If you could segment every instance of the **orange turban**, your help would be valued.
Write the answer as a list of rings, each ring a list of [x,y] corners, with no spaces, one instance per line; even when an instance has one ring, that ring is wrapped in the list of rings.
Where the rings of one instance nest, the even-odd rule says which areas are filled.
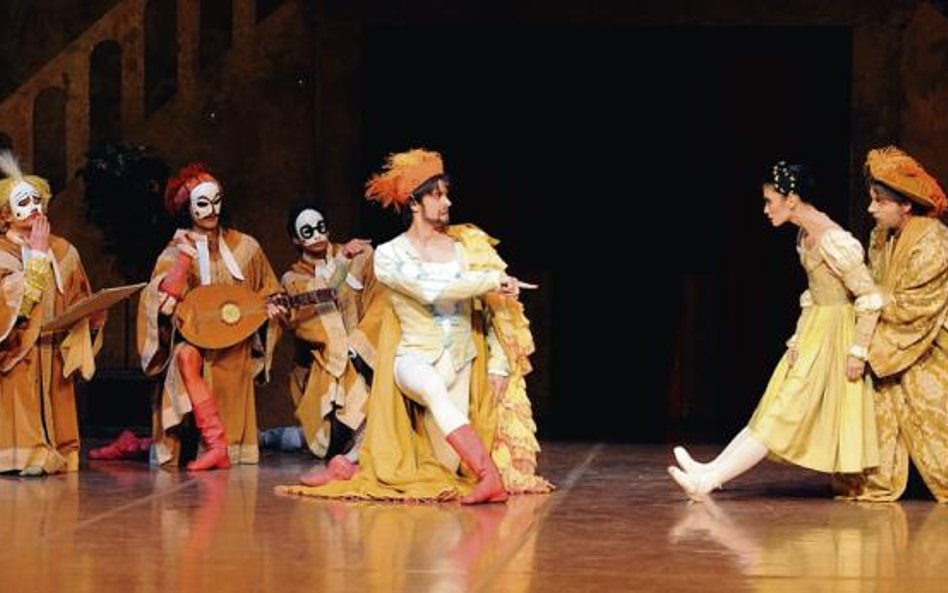
[[[893,146],[889,146],[870,150],[867,156],[865,167],[870,178],[883,184],[913,201],[930,209],[929,216],[938,217],[944,213],[948,203],[945,193],[934,178],[926,172],[918,162],[901,150]]]

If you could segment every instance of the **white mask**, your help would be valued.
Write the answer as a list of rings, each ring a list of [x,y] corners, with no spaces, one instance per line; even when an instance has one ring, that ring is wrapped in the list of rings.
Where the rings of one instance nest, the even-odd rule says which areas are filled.
[[[214,216],[219,216],[221,211],[222,199],[220,188],[217,183],[209,181],[201,183],[191,190],[190,195],[190,212],[194,220],[202,220]]]
[[[9,197],[9,203],[14,219],[20,221],[25,220],[36,213],[42,213],[43,207],[41,195],[35,187],[25,181],[19,181],[13,188]]]
[[[295,223],[295,228],[296,236],[303,246],[309,246],[321,241],[329,239],[325,220],[321,213],[313,209],[304,209],[297,217]]]

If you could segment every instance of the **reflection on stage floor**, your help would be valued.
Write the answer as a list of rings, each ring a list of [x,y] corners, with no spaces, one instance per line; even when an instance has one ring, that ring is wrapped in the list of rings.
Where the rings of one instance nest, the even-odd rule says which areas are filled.
[[[133,462],[88,462],[79,474],[31,479],[0,475],[0,585],[3,591],[137,592],[276,591],[444,592],[477,591],[527,592],[592,591],[938,591],[948,591],[948,508],[921,496],[895,504],[854,504],[832,500],[828,480],[819,474],[767,462],[718,493],[713,503],[688,504],[664,471],[671,458],[669,447],[546,442],[540,471],[560,486],[553,495],[514,496],[507,504],[463,507],[455,503],[419,505],[333,501],[276,495],[273,487],[291,482],[313,462],[302,455],[267,453],[260,465],[198,474],[153,469]],[[714,446],[697,451],[712,454]]]

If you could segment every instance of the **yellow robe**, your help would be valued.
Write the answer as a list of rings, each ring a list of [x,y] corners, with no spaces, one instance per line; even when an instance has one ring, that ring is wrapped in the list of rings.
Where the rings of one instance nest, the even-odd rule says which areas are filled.
[[[880,464],[878,472],[868,476],[864,489],[856,497],[865,500],[886,501],[897,500],[904,492],[907,482],[910,457],[927,485],[939,502],[948,502],[948,330],[945,325],[948,320],[948,228],[934,218],[912,217],[898,237],[889,238],[889,233],[881,228],[874,229],[870,242],[870,262],[874,276],[888,297],[870,346],[868,362],[877,378],[876,420],[879,434]]]
[[[551,491],[554,486],[536,473],[537,457],[540,447],[535,435],[536,430],[531,403],[527,394],[525,377],[533,370],[528,357],[536,350],[522,304],[517,300],[491,293],[483,297],[493,332],[507,358],[509,384],[497,403],[497,426],[492,451],[492,458],[500,471],[506,490],[511,493],[543,493]],[[469,270],[506,270],[506,265],[493,247],[498,243],[475,227],[468,225],[451,226],[451,234],[464,245]]]
[[[436,459],[423,420],[426,410],[413,402],[399,391],[394,382],[394,360],[401,336],[398,319],[390,305],[388,295],[383,290],[379,297],[384,305],[377,349],[378,356],[369,404],[365,436],[360,454],[360,470],[351,481],[333,482],[323,487],[287,486],[278,488],[280,492],[314,496],[401,500],[449,500],[468,493],[474,484],[472,477],[451,471]],[[515,476],[518,481],[510,485],[512,491],[548,491],[552,486],[533,474],[538,446],[522,445],[535,437],[524,438],[523,431],[533,427],[532,416],[521,417],[530,410],[521,405],[511,406],[502,411],[504,398],[495,402],[487,377],[487,335],[485,322],[489,321],[513,371],[521,373],[529,370],[528,355],[532,353],[533,343],[520,303],[513,299],[493,296],[476,300],[472,311],[472,334],[476,355],[472,363],[469,414],[471,423],[484,444],[504,464],[498,466],[505,480]],[[505,265],[493,249],[496,242],[479,229],[469,225],[450,226],[449,233],[461,243],[468,269],[504,269]],[[497,435],[504,432],[498,425],[499,414],[510,423],[513,415],[520,421],[510,431],[519,437],[505,442],[500,455],[496,453]],[[517,375],[511,375],[511,388],[526,398]]]
[[[162,464],[177,461],[180,451],[180,441],[175,429],[192,407],[177,366],[175,354],[185,341],[172,330],[171,318],[158,313],[161,300],[159,285],[176,260],[178,253],[176,248],[168,246],[159,257],[150,281],[143,291],[140,301],[137,324],[137,340],[143,371],[150,376],[165,373],[161,394],[153,412],[154,463]],[[203,349],[204,363],[204,378],[215,397],[229,445],[229,456],[232,463],[257,463],[259,459],[254,388],[254,377],[268,378],[274,345],[279,334],[278,324],[268,323],[255,334],[242,342],[224,349],[213,350]],[[244,277],[243,282],[233,277],[218,253],[210,253],[210,272],[212,284],[241,284],[265,297],[280,292],[280,284],[259,244],[252,237],[228,228],[222,235]],[[201,285],[197,260],[192,262],[188,282],[189,288]]]
[[[294,366],[289,377],[290,393],[295,406],[295,411],[310,451],[318,457],[325,457],[330,439],[330,413],[335,410],[336,419],[353,430],[358,429],[364,420],[369,388],[349,359],[350,347],[371,367],[375,361],[375,346],[360,324],[370,306],[371,297],[375,292],[371,248],[351,260],[347,279],[337,288],[335,303],[321,303],[291,310],[289,325],[295,336]],[[316,274],[314,264],[301,258],[282,277],[283,288],[291,296],[328,288],[327,280]],[[341,246],[331,244],[327,256],[331,259]]]
[[[90,294],[90,286],[76,249],[64,239],[50,235],[50,248],[55,259],[62,290],[58,288],[55,273],[50,269],[40,300],[32,309],[29,317],[18,317],[23,296],[24,276],[21,247],[0,235],[0,471],[22,470],[27,467],[40,467],[47,473],[78,470],[80,442],[73,380],[77,374],[88,381],[95,372],[94,355],[101,344],[101,330],[94,343],[87,318],[78,322],[67,332],[41,335],[41,325],[64,311],[72,304]]]

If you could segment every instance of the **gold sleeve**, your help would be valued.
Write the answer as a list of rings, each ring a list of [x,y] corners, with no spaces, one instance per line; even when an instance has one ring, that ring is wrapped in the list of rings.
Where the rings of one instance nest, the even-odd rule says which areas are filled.
[[[42,299],[43,291],[49,280],[51,273],[50,263],[45,255],[35,256],[30,258],[25,265],[24,278],[24,295],[19,312],[20,316],[29,316],[34,306]]]
[[[883,377],[903,371],[925,354],[942,328],[948,296],[948,256],[939,234],[931,233],[921,238],[914,247],[897,284],[886,296],[881,312],[880,320],[872,339],[868,359],[875,373]]]

